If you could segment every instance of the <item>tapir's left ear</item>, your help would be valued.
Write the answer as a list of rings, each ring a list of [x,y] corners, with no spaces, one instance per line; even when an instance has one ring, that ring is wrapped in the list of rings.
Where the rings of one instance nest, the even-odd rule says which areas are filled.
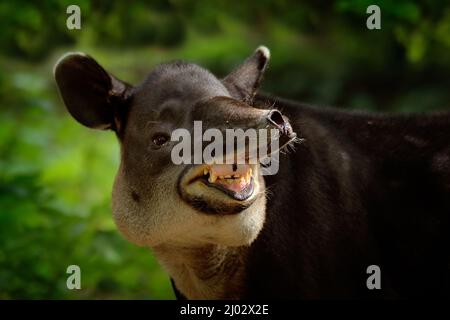
[[[91,57],[82,53],[69,53],[61,58],[56,65],[54,71],[54,75],[62,97],[69,112],[78,122],[88,127],[98,129],[112,129],[117,132],[120,130],[121,122],[127,106],[127,102],[131,96],[132,86],[116,78],[107,72]]]
[[[259,46],[251,56],[244,61],[241,65],[222,80],[223,83],[233,97],[241,100],[245,102],[251,102],[258,89],[259,85],[269,61],[270,56],[270,52],[268,48],[264,46]]]

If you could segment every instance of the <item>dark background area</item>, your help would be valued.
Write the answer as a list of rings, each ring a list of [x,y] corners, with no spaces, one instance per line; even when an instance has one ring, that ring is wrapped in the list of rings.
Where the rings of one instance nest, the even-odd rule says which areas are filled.
[[[0,5],[0,298],[119,298],[156,299],[173,298],[168,278],[147,248],[140,248],[126,242],[118,233],[111,218],[110,193],[119,158],[118,147],[113,133],[85,129],[69,117],[59,97],[52,75],[53,66],[59,57],[67,51],[82,51],[91,55],[109,71],[125,81],[136,84],[158,63],[179,59],[196,62],[220,76],[225,75],[262,43],[270,48],[272,59],[263,84],[263,91],[316,105],[376,112],[425,112],[450,109],[450,5],[448,1],[310,1],[306,2],[290,1],[152,1],[148,3],[131,1],[2,1]],[[66,288],[66,267],[72,264],[80,265],[82,272],[82,290],[72,292]],[[75,3],[81,7],[81,30],[67,30],[66,7]],[[366,8],[373,3],[381,7],[382,30],[368,30]]]

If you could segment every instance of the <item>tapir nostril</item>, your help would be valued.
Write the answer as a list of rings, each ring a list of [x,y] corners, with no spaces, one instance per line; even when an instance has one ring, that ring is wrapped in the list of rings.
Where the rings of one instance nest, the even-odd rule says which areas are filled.
[[[285,122],[282,115],[279,111],[275,110],[273,110],[268,114],[267,118],[269,121],[277,127],[281,128],[284,127],[285,123]]]
[[[294,133],[292,128],[290,124],[283,116],[280,111],[275,110],[271,110],[267,116],[267,120],[271,123],[284,135],[291,139],[295,138],[296,134]]]

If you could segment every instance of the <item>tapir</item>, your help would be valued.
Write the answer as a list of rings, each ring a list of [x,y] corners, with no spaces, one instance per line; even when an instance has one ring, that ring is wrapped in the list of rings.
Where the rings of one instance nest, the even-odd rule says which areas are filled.
[[[257,92],[271,55],[266,47],[261,46],[233,71],[221,78],[193,63],[176,61],[156,66],[139,85],[133,86],[111,75],[92,58],[84,53],[67,53],[56,64],[54,74],[60,94],[69,113],[81,124],[90,128],[114,131],[120,145],[120,163],[112,191],[113,218],[121,234],[132,243],[150,248],[170,277],[177,299],[396,299],[426,297],[450,297],[449,225],[450,207],[450,112],[419,114],[378,114],[317,107]],[[171,152],[175,145],[170,133],[179,128],[192,129],[194,121],[202,121],[204,128],[271,128],[278,131],[281,140],[278,173],[271,175],[262,175],[263,164],[173,164]]]

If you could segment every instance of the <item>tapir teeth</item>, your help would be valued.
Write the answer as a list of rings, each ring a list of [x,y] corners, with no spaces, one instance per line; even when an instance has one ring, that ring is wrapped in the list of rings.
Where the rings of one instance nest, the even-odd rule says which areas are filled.
[[[223,182],[233,183],[237,181],[239,181],[244,182],[248,184],[250,181],[253,173],[252,168],[248,168],[248,170],[244,173],[239,173],[223,174],[223,169],[218,171],[222,171],[220,175],[218,173],[220,172],[215,172],[213,167],[207,167],[203,169],[203,175],[205,176],[209,175],[208,180],[211,183],[215,183],[218,179],[223,180]]]
[[[209,177],[208,180],[210,183],[214,183],[217,179],[217,176],[212,172],[211,172]]]

